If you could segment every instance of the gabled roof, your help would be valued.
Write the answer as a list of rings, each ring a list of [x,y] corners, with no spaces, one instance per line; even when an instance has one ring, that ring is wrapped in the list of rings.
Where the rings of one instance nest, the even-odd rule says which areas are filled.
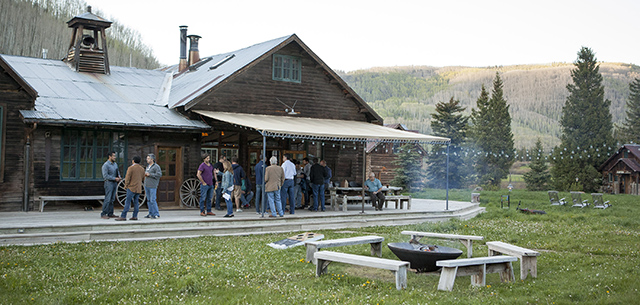
[[[111,75],[75,72],[60,60],[44,59],[4,55],[0,55],[0,61],[12,70],[19,82],[27,83],[37,94],[34,109],[22,110],[21,114],[25,122],[34,122],[50,124],[120,126],[127,126],[181,129],[210,129],[204,122],[191,120],[176,111],[165,107],[167,96],[166,92],[171,88],[171,74],[159,71],[120,67],[112,67]]]
[[[239,74],[275,53],[292,42],[298,43],[305,51],[311,57],[350,95],[354,97],[355,101],[361,109],[365,109],[375,120],[382,122],[382,118],[343,80],[294,34],[278,38],[235,51],[203,58],[201,61],[191,66],[190,70],[176,75],[174,79],[171,93],[168,103],[169,108],[184,107],[188,109],[194,106],[205,94],[214,90],[219,86],[233,79]],[[169,68],[175,71],[176,67]]]
[[[617,162],[608,166],[607,165],[620,154],[626,149],[627,150],[634,156],[638,159],[640,160],[640,145],[638,144],[625,144],[619,148],[616,153],[612,154],[600,167],[599,170],[602,171],[606,169],[607,171],[609,170],[619,162]],[[623,159],[627,159],[625,158],[620,158]]]

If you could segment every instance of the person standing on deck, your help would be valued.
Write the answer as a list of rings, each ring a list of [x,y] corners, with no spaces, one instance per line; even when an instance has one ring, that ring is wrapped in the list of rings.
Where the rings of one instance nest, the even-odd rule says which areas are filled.
[[[300,165],[300,161],[296,160],[293,160],[294,165],[295,163],[296,169],[296,175],[294,179],[294,184],[295,204],[295,208],[297,209],[301,209],[302,207],[301,203],[302,201],[302,191],[301,182],[307,179],[304,179],[304,176],[303,171]]]
[[[139,197],[142,192],[142,187],[145,176],[145,169],[140,165],[141,159],[139,156],[134,156],[132,160],[132,165],[127,170],[125,178],[126,199],[124,208],[120,216],[114,220],[119,221],[126,221],[127,214],[131,206],[133,200],[134,211],[130,220],[138,220],[137,216],[139,211]]]
[[[256,212],[261,215],[265,210],[262,204],[262,200],[264,200],[262,194],[264,178],[264,168],[263,168],[265,161],[262,156],[261,159],[256,165],[254,169],[256,181],[256,191],[255,196]]]
[[[205,216],[209,215],[214,216],[216,215],[211,210],[211,200],[213,196],[214,180],[214,168],[210,161],[210,156],[205,153],[202,157],[203,161],[200,165],[197,172],[197,177],[201,183],[199,207],[200,207],[200,216]],[[206,206],[206,212],[204,211]]]
[[[277,211],[277,216],[284,217],[284,211],[283,211],[280,198],[281,188],[284,182],[284,171],[281,166],[277,166],[277,157],[273,156],[270,159],[270,166],[266,168],[265,173],[265,190],[271,214],[269,217],[276,217],[276,213]]]
[[[289,210],[290,214],[295,214],[295,202],[294,183],[294,179],[296,175],[296,169],[294,164],[290,160],[290,154],[284,154],[283,159],[283,163],[281,166],[284,172],[285,179],[281,191],[281,200],[282,210],[287,211],[286,207],[287,199],[289,202]]]
[[[104,181],[105,197],[101,214],[102,219],[116,218],[117,216],[113,214],[114,212],[114,208],[113,204],[116,196],[117,190],[117,184],[121,179],[117,163],[115,162],[116,158],[116,153],[112,151],[108,153],[108,160],[103,164],[102,169],[102,173]]]
[[[231,199],[231,195],[234,189],[234,174],[232,164],[228,161],[224,161],[223,163],[224,171],[221,186],[224,194],[222,195],[226,202],[227,214],[223,217],[234,217],[233,210],[233,205]]]
[[[240,199],[242,195],[242,181],[246,176],[246,175],[242,167],[238,163],[239,160],[238,157],[232,157],[232,164],[234,180],[233,183],[234,184],[233,195],[236,205],[236,212],[242,212],[241,205],[241,201]]]
[[[327,173],[324,167],[318,163],[318,158],[314,158],[314,164],[311,168],[310,175],[310,180],[314,198],[314,205],[309,209],[312,211],[318,211],[318,203],[320,203],[321,211],[325,212],[325,203],[324,188],[325,182],[327,178]]]
[[[332,178],[332,172],[331,168],[328,167],[326,162],[325,160],[321,160],[320,163],[325,169],[327,173],[327,177],[325,181],[325,190],[326,190],[330,187],[332,187],[330,179]]]
[[[221,206],[222,196],[223,191],[221,187],[222,176],[224,171],[224,169],[223,162],[226,161],[226,157],[224,155],[220,157],[218,162],[214,164],[214,171],[216,180],[215,181],[216,186],[215,189],[215,197],[216,195],[215,202],[215,209],[218,210],[222,210]]]
[[[311,191],[310,178],[311,165],[308,158],[306,157],[304,158],[303,159],[303,173],[305,177],[304,178],[305,180],[301,183],[301,187],[304,194],[305,202],[305,203],[302,208],[306,208],[307,206],[312,207],[310,200]]]
[[[160,166],[155,162],[156,158],[154,154],[149,154],[146,159],[148,165],[146,169],[145,176],[144,184],[145,192],[147,197],[148,215],[145,216],[145,218],[149,218],[156,219],[160,217],[159,212],[157,201],[157,190],[162,173]]]

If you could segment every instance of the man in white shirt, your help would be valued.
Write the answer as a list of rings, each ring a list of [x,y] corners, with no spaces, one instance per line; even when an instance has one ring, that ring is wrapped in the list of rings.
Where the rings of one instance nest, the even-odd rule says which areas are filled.
[[[281,204],[283,211],[286,211],[286,207],[287,199],[289,199],[290,207],[290,214],[295,214],[295,202],[294,183],[294,179],[296,175],[296,169],[294,164],[290,160],[291,158],[289,154],[285,154],[283,157],[283,163],[281,166],[284,171],[284,176],[285,180],[281,190]]]

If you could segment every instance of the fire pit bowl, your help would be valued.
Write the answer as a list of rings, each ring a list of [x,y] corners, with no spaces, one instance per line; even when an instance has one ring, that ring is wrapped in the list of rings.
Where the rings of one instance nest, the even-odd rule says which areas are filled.
[[[464,252],[458,249],[434,245],[429,245],[418,243],[400,242],[402,243],[389,243],[388,247],[400,260],[410,262],[410,267],[417,270],[419,272],[426,272],[435,271],[439,269],[436,265],[436,261],[441,260],[456,259]]]

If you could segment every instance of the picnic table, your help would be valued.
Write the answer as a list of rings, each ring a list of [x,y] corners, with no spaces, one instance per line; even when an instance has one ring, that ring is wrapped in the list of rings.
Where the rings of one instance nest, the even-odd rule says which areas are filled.
[[[344,198],[344,195],[347,195],[347,198],[351,196],[355,198],[356,197],[360,200],[362,200],[362,197],[357,197],[358,196],[362,195],[363,187],[329,187],[330,199],[330,203],[334,210],[338,210],[337,209],[338,196]],[[381,190],[384,194],[386,196],[399,194],[402,191],[403,187],[387,186],[383,186]],[[369,198],[365,195],[365,199]],[[346,206],[346,202],[342,203]]]

